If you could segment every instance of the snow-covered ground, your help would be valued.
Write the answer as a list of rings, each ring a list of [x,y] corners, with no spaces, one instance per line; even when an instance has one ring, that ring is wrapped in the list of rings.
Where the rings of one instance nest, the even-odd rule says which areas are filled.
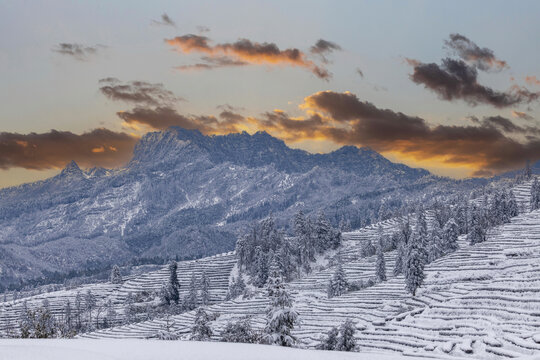
[[[86,339],[67,340],[61,339],[11,339],[7,340],[0,340],[0,360],[127,360],[159,360],[163,359],[210,360],[269,360],[284,359],[307,360],[345,360],[349,359],[362,360],[387,360],[404,359],[401,355],[395,354],[365,353],[352,353],[295,349],[264,345],[184,341],[175,341],[111,339],[94,340]]]

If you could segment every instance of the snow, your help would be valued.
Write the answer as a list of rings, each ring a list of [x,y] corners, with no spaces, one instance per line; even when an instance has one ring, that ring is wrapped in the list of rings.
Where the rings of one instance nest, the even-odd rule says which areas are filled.
[[[34,339],[30,340],[11,339],[0,341],[0,360],[32,360],[36,359],[45,360],[141,360],[174,359],[205,360],[267,360],[284,359],[307,360],[345,360],[349,359],[364,360],[388,360],[403,359],[404,357],[396,354],[362,353],[352,353],[295,349],[264,345],[184,341],[136,340],[100,340],[78,339],[74,340],[56,339]]]

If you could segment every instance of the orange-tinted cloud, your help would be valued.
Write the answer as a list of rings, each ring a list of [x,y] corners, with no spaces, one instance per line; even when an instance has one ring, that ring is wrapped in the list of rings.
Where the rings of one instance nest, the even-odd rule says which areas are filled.
[[[525,80],[527,84],[534,85],[540,85],[540,80],[538,80],[536,76],[526,76]]]
[[[307,117],[293,118],[279,110],[264,114],[259,118],[247,118],[253,126],[264,129],[289,142],[296,142],[310,139],[329,140],[337,144],[346,145],[368,146],[380,152],[394,155],[399,159],[443,164],[450,167],[467,167],[473,170],[475,176],[496,173],[522,166],[526,159],[535,160],[540,159],[540,129],[532,127],[522,127],[515,124],[508,119],[498,116],[475,120],[477,126],[461,126],[431,125],[422,118],[408,115],[388,109],[381,109],[370,103],[359,100],[355,94],[324,91],[306,97],[302,108],[308,113]]]
[[[96,129],[82,134],[76,134],[69,132],[52,130],[47,133],[36,133],[24,134],[0,132],[0,169],[8,169],[14,167],[39,170],[57,168],[62,168],[67,163],[72,160],[86,167],[100,166],[107,167],[115,167],[123,164],[131,158],[134,145],[138,139],[125,133],[102,129]]]
[[[207,58],[226,58],[242,62],[249,64],[278,65],[285,65],[306,68],[320,78],[327,79],[331,77],[330,73],[325,69],[315,64],[312,60],[308,59],[305,53],[296,48],[292,48],[281,50],[275,43],[261,43],[253,42],[247,39],[240,39],[233,43],[225,43],[213,45],[210,44],[211,40],[204,36],[192,34],[188,34],[183,36],[179,36],[172,39],[165,39],[166,43],[174,47],[178,50],[184,53],[202,53],[207,55]],[[201,65],[197,68],[202,69]]]

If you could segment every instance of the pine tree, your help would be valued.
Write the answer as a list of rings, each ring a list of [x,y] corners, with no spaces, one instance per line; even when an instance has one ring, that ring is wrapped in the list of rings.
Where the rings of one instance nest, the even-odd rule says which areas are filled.
[[[530,180],[532,176],[532,170],[530,164],[530,160],[527,160],[526,163],[524,170],[524,176],[526,180]]]
[[[340,296],[347,292],[349,285],[346,274],[344,270],[340,258],[338,261],[338,265],[329,284],[329,297]]]
[[[414,234],[411,238],[408,245],[405,267],[405,271],[406,290],[414,296],[416,295],[417,288],[421,286],[424,280],[425,252],[423,249],[422,240],[418,234]]]
[[[427,222],[425,216],[425,211],[421,205],[417,210],[417,221],[416,228],[415,232],[416,232],[415,236],[420,245],[420,251],[421,259],[424,265],[428,263],[428,256],[427,249],[429,246],[429,239]]]
[[[92,313],[95,308],[97,303],[96,298],[89,289],[84,297],[85,305],[85,311],[87,312],[88,316],[88,321],[87,325],[91,330],[92,326]]]
[[[178,266],[176,261],[171,261],[168,268],[169,270],[169,282],[167,287],[168,299],[167,303],[169,304],[173,302],[178,305],[180,298],[179,292],[180,288],[180,284],[178,278],[177,270]]]
[[[511,218],[519,215],[519,211],[517,202],[515,196],[514,192],[510,189],[508,196],[508,206],[507,204],[508,216]]]
[[[270,302],[266,312],[266,326],[264,331],[265,335],[264,339],[267,343],[282,346],[292,346],[297,340],[292,336],[291,332],[298,320],[298,315],[296,311],[292,309],[292,300],[285,288],[281,274],[279,273],[279,269],[276,263],[273,263],[270,272],[270,276],[268,280],[267,291]]]
[[[108,327],[115,326],[117,314],[112,303],[111,299],[109,299],[106,305],[107,310],[105,318],[106,319],[106,323],[105,327]]]
[[[427,251],[428,253],[428,264],[443,256],[445,252],[444,245],[444,241],[440,230],[438,224],[434,224],[434,227],[430,235],[429,239],[429,243]]]
[[[386,268],[384,254],[382,248],[382,243],[381,241],[377,247],[376,270],[376,278],[378,282],[382,282],[387,280],[386,273]]]
[[[198,307],[195,317],[194,324],[191,330],[191,340],[202,341],[206,341],[210,340],[210,339],[213,334],[213,332],[210,326],[210,318],[208,314],[203,307]]]
[[[267,280],[268,276],[268,259],[267,255],[263,252],[262,247],[258,246],[255,251],[255,265],[253,277],[253,284],[258,287],[263,287]]]
[[[336,350],[337,344],[338,344],[339,330],[336,326],[333,326],[328,332],[325,338],[323,338],[319,347],[320,350]]]
[[[126,324],[129,324],[135,321],[136,317],[136,309],[134,304],[135,302],[133,295],[130,291],[126,298],[124,305],[124,320]]]
[[[458,243],[459,229],[457,224],[453,218],[450,218],[445,225],[443,231],[444,253],[455,252],[459,247]]]
[[[393,271],[393,275],[396,276],[403,273],[404,264],[406,259],[406,247],[403,241],[399,240],[397,247],[397,251],[396,258]]]
[[[188,292],[187,296],[186,294],[185,302],[184,306],[186,310],[192,310],[196,308],[198,304],[198,295],[197,297],[198,290],[198,286],[196,278],[194,273],[193,272],[190,282]]]
[[[316,246],[318,251],[321,252],[334,247],[332,229],[324,213],[321,210],[318,214],[314,230],[316,238]]]
[[[486,238],[486,231],[484,226],[483,215],[480,209],[474,204],[471,210],[470,231],[467,236],[468,242],[472,245],[479,243],[484,242]]]
[[[201,295],[200,293],[201,304],[204,306],[208,305],[210,297],[209,291],[210,287],[209,279],[205,271],[203,271],[201,278]]]
[[[226,300],[229,300],[234,299],[243,294],[245,290],[246,286],[244,281],[242,275],[239,273],[236,278],[233,278],[231,284],[230,282],[228,292],[226,296]]]
[[[246,316],[246,318],[239,320],[236,322],[228,322],[224,330],[221,334],[221,341],[225,342],[244,343],[257,343],[259,339],[258,334],[253,330],[251,325],[250,318]]]
[[[117,265],[114,265],[111,271],[110,278],[110,282],[114,284],[121,284],[122,282],[122,278],[121,274],[120,269]]]
[[[341,351],[354,351],[356,348],[356,341],[354,337],[356,330],[355,325],[349,318],[341,325],[340,330],[340,335],[337,342],[336,346],[336,350]]]

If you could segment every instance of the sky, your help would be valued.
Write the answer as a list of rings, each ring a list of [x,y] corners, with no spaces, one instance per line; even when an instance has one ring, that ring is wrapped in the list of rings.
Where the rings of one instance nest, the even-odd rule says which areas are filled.
[[[540,2],[477,1],[471,2],[425,1],[96,1],[0,1],[0,188],[45,178],[57,173],[72,159],[82,167],[121,167],[130,159],[135,142],[148,131],[158,131],[173,125],[200,130],[209,136],[241,131],[265,131],[284,140],[289,146],[313,152],[330,152],[344,145],[369,146],[393,161],[427,169],[436,174],[454,177],[491,176],[540,159],[540,47],[538,43]]]

